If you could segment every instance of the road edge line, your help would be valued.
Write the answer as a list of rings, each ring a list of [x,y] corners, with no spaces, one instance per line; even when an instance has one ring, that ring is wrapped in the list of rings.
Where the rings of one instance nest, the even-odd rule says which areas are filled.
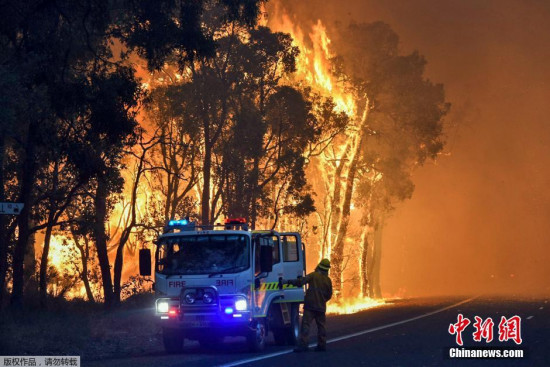
[[[340,341],[367,334],[373,332],[392,327],[421,319],[447,310],[469,302],[479,297],[476,296],[445,307],[440,309],[407,319],[376,327],[358,332],[334,338],[328,340],[327,344]],[[254,362],[275,357],[286,354],[292,353],[294,349],[290,349],[282,351],[268,354],[232,362],[225,364],[219,365],[219,367],[232,367]],[[314,342],[309,345],[311,347],[316,345]]]

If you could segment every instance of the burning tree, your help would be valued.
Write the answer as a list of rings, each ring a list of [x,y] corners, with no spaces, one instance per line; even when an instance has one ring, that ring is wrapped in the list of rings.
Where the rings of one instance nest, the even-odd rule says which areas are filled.
[[[343,38],[355,40],[351,44],[336,42],[335,51],[340,55],[338,61],[338,72],[345,77],[353,89],[355,95],[364,96],[366,117],[360,128],[358,141],[348,171],[337,239],[332,255],[335,265],[334,277],[337,288],[342,278],[343,238],[347,228],[356,175],[363,188],[361,207],[363,211],[362,247],[362,292],[371,296],[381,297],[379,282],[381,229],[386,215],[392,208],[393,201],[410,198],[414,189],[410,176],[413,169],[421,165],[428,159],[435,159],[443,148],[442,133],[442,120],[451,106],[446,102],[442,85],[433,83],[424,77],[425,59],[415,51],[409,55],[398,55],[398,35],[385,23],[378,22],[367,24],[352,24],[341,32]],[[368,232],[375,232],[373,254],[370,269],[368,259]]]
[[[331,118],[334,106],[284,82],[295,69],[295,61],[298,51],[287,34],[273,32],[264,26],[253,29],[231,26],[219,31],[218,46],[214,57],[194,62],[174,74],[169,67],[153,78],[149,118],[162,135],[158,159],[162,167],[158,173],[165,184],[165,197],[180,202],[195,195],[200,203],[202,223],[214,223],[221,215],[249,217],[253,228],[259,219],[271,226],[276,226],[280,212],[305,216],[313,210],[313,201],[307,190],[305,175],[306,152],[321,143],[321,139],[327,130],[341,129],[343,119]],[[185,181],[185,188],[176,194],[176,185]],[[172,218],[175,212],[172,204]]]
[[[319,243],[318,257],[330,257],[333,265],[331,273],[336,294],[342,295],[346,265],[353,269],[352,279],[359,279],[363,296],[381,297],[379,282],[381,235],[384,219],[392,209],[394,202],[410,198],[414,189],[410,175],[413,169],[421,165],[428,159],[435,159],[442,149],[442,120],[450,106],[445,101],[442,85],[434,84],[424,77],[425,59],[415,51],[409,55],[399,55],[399,38],[387,24],[379,22],[367,24],[351,24],[347,27],[337,26],[333,28],[333,37],[329,38],[326,27],[319,21],[306,31],[279,8],[275,7],[269,22],[274,29],[290,32],[302,52],[298,64],[297,78],[316,91],[334,97],[338,109],[346,113],[350,118],[347,128],[333,139],[329,147],[312,162],[309,177],[321,199],[316,216],[310,218],[310,225],[315,228],[314,237]],[[351,258],[359,258],[358,263],[350,262]],[[352,229],[352,222],[359,225]]]

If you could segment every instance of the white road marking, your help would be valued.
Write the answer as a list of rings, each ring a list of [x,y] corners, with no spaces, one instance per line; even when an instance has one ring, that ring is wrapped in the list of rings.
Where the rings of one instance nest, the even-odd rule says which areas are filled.
[[[403,324],[427,317],[436,314],[472,301],[478,297],[473,297],[462,301],[440,309],[407,319],[373,328],[350,334],[334,338],[328,340],[327,344],[336,342],[352,338],[377,331],[388,328]],[[243,364],[250,363],[283,355],[288,354],[293,352],[293,349],[290,349],[282,351],[263,355],[251,358],[236,361],[221,365],[219,366],[227,367],[238,366]],[[316,345],[315,343],[311,343],[308,347],[312,347]]]

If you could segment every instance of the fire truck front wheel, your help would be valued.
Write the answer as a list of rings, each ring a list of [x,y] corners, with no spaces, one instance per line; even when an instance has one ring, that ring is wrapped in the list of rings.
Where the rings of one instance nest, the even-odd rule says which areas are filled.
[[[290,325],[284,325],[280,309],[277,307],[272,308],[272,315],[273,325],[272,329],[275,342],[276,345],[296,345],[298,340],[300,324],[299,311],[299,304],[289,304],[288,306],[290,314]]]
[[[247,339],[249,350],[252,352],[259,352],[264,350],[266,342],[267,335],[267,331],[264,320],[256,320],[254,324],[250,331],[248,332]]]
[[[286,330],[286,341],[288,345],[296,345],[298,340],[299,334],[300,325],[299,308],[299,304],[293,304],[290,308],[290,324]]]
[[[163,328],[163,341],[164,347],[167,353],[178,353],[183,351],[184,341],[184,336],[182,330],[169,328]]]

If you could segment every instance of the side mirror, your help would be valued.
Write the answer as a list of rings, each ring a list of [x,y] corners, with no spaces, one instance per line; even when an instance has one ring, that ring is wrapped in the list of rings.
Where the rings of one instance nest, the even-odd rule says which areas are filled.
[[[260,264],[261,272],[265,272],[268,273],[272,271],[273,261],[273,250],[271,246],[261,246],[260,249]]]
[[[151,274],[151,251],[148,249],[140,249],[139,252],[139,267],[140,275],[143,276],[150,276]]]

